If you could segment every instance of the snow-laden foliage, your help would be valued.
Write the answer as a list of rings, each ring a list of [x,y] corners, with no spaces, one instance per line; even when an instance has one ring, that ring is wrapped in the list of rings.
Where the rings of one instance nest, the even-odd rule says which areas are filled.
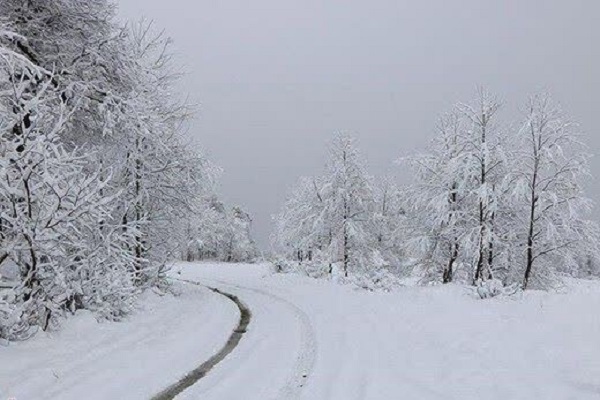
[[[97,308],[107,315],[118,316],[129,307],[128,300],[135,293],[127,266],[128,258],[120,251],[126,240],[126,234],[115,226],[111,214],[115,206],[116,197],[103,195],[111,176],[110,171],[99,169],[93,173],[86,173],[86,168],[93,159],[80,150],[68,150],[60,142],[60,133],[68,127],[68,121],[78,108],[78,103],[65,101],[53,84],[54,75],[8,51],[3,51],[1,67],[4,75],[12,78],[0,84],[0,133],[2,144],[0,163],[0,186],[2,261],[10,260],[18,266],[20,279],[9,295],[13,316],[4,316],[3,336],[21,335],[32,326],[48,327],[54,314],[65,309],[74,310],[79,307]]]
[[[505,222],[504,218],[507,213],[504,202],[506,198],[505,190],[507,165],[504,146],[505,142],[498,120],[499,102],[487,92],[481,89],[474,104],[459,104],[448,114],[441,118],[438,127],[438,135],[434,140],[428,153],[406,159],[414,169],[417,182],[410,190],[414,233],[409,245],[421,255],[422,263],[427,273],[426,278],[441,276],[443,283],[451,282],[459,275],[460,280],[474,282],[503,274],[506,263]]]
[[[377,247],[389,264],[396,266],[400,266],[402,262],[406,240],[407,227],[405,197],[406,195],[401,188],[397,185],[388,177],[382,179],[374,185],[374,201],[373,220]]]
[[[341,263],[344,275],[348,276],[349,270],[357,271],[368,266],[364,263],[370,257],[374,231],[372,216],[374,205],[374,198],[371,180],[366,171],[354,140],[350,136],[340,135],[335,137],[330,147],[329,158],[321,191],[321,196],[323,203],[320,217],[331,236],[328,252],[332,263]]]
[[[374,276],[381,270],[398,261],[400,252],[398,244],[399,229],[403,211],[398,200],[398,189],[388,183],[374,190],[373,180],[368,174],[354,139],[342,134],[336,136],[330,145],[329,156],[324,174],[317,178],[303,178],[294,190],[276,220],[276,230],[274,244],[282,258],[295,261],[278,263],[282,270],[301,270],[311,276],[317,277],[339,275],[345,278],[351,276]]]
[[[501,106],[497,99],[485,90],[480,88],[476,101],[472,104],[459,104],[456,108],[457,113],[465,122],[466,129],[462,132],[464,147],[463,154],[465,158],[465,175],[461,178],[466,181],[468,186],[467,199],[470,203],[468,210],[465,214],[470,233],[466,238],[465,244],[472,254],[470,261],[473,265],[473,282],[492,278],[499,258],[501,239],[498,228],[502,224],[498,222],[502,198],[502,181],[505,176],[505,165],[503,143],[498,120],[498,112]]]
[[[599,238],[597,225],[587,219],[592,205],[583,193],[582,179],[590,174],[584,145],[579,142],[578,126],[568,119],[560,107],[553,102],[548,94],[531,97],[527,104],[524,120],[518,132],[515,162],[513,170],[514,184],[511,191],[519,223],[516,233],[519,247],[525,250],[514,257],[519,261],[513,273],[522,278],[522,287],[527,288],[533,281],[537,286],[544,285],[549,273],[560,272],[576,275],[580,258],[587,255],[597,259]]]
[[[252,238],[251,229],[252,221],[249,214],[244,211],[239,207],[228,208],[213,195],[203,200],[200,208],[193,218],[187,221],[186,230],[186,245],[182,259],[189,261],[209,260],[227,262],[251,262],[256,260],[259,255],[258,249]]]
[[[282,251],[286,257],[300,261],[318,259],[325,245],[330,240],[330,234],[321,218],[323,205],[323,199],[321,194],[322,186],[321,179],[315,178],[302,178],[297,186],[293,190],[280,213],[276,218],[276,231],[274,237],[274,243],[278,250]]]
[[[17,273],[8,286],[0,289],[0,338],[26,338],[37,329],[51,327],[65,314],[83,308],[93,310],[101,317],[118,319],[131,310],[139,290],[162,282],[167,261],[178,255],[187,238],[185,232],[186,224],[214,183],[215,167],[191,150],[184,137],[189,108],[173,94],[177,76],[170,61],[168,38],[154,32],[151,25],[143,22],[132,26],[119,26],[114,18],[114,7],[109,1],[45,0],[5,0],[0,4],[0,272],[7,264],[16,265]]]
[[[548,286],[561,274],[578,275],[584,267],[592,271],[598,257],[598,227],[589,218],[591,203],[583,194],[582,180],[589,172],[576,127],[551,100],[548,95],[534,96],[527,104],[523,123],[503,126],[498,119],[499,103],[487,91],[480,90],[476,101],[471,105],[460,104],[440,121],[438,134],[427,153],[406,159],[415,171],[416,183],[409,188],[407,224],[411,238],[406,242],[409,255],[417,259],[425,281],[450,282],[455,280],[487,287],[485,281],[501,282],[507,286],[517,285],[525,289],[534,281],[536,287]]]
[[[385,179],[377,185],[368,175],[353,140],[343,135],[336,137],[331,146],[326,171],[321,177],[302,179],[291,194],[277,217],[274,244],[278,252],[277,270],[288,272],[302,272],[316,278],[329,277],[373,290],[381,282],[393,282],[380,277],[390,275],[397,277],[415,272],[425,284],[457,282],[476,286],[480,297],[484,298],[531,287],[541,288],[551,286],[563,275],[590,277],[599,275],[600,239],[598,225],[589,219],[592,203],[583,194],[583,179],[589,175],[587,159],[577,128],[547,94],[532,97],[528,102],[521,123],[507,123],[500,118],[502,106],[495,96],[480,88],[474,102],[458,104],[439,120],[436,135],[427,152],[402,159],[401,163],[412,168],[415,183],[402,188]]]
[[[408,196],[411,200],[407,205],[410,214],[407,246],[409,251],[419,255],[421,264],[425,269],[428,277],[436,279],[440,276],[445,283],[451,282],[461,260],[460,255],[466,251],[462,247],[470,233],[467,221],[468,210],[467,201],[469,189],[469,180],[462,178],[467,174],[468,158],[465,150],[464,137],[460,135],[464,128],[464,122],[457,113],[453,112],[442,117],[438,125],[438,135],[431,144],[429,153],[418,155],[407,159],[414,171],[417,183],[409,189]]]

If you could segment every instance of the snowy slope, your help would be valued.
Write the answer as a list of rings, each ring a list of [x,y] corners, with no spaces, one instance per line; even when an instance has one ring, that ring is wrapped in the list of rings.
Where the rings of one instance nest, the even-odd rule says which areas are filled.
[[[213,284],[217,281],[260,310],[254,321],[254,335],[243,339],[238,354],[215,369],[215,373],[179,397],[183,399],[261,400],[278,398],[276,388],[291,381],[299,387],[293,395],[279,399],[329,400],[432,399],[582,399],[600,399],[600,287],[599,283],[574,281],[565,293],[530,292],[518,297],[477,300],[466,289],[455,286],[427,288],[407,287],[390,294],[357,292],[351,288],[291,275],[270,275],[265,267],[213,266],[181,265],[182,276]],[[289,307],[263,303],[264,292],[294,304],[305,314],[316,339],[314,365],[306,365],[307,382],[295,382],[294,360],[313,357],[302,346],[296,330],[302,325],[293,321],[294,311]]]
[[[231,302],[205,289],[177,284],[176,289],[182,292],[177,298],[170,295],[160,297],[152,293],[145,294],[144,307],[126,321],[119,323],[97,323],[91,315],[83,313],[69,320],[61,331],[49,334],[42,334],[27,342],[12,344],[8,347],[0,347],[0,400],[12,397],[21,400],[66,400],[147,399],[177,380],[221,348],[239,319],[238,309]]]

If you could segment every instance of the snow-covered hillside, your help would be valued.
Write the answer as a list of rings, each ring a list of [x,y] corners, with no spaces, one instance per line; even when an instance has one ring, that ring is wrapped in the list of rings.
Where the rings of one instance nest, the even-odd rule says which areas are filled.
[[[237,295],[252,312],[252,319],[237,348],[202,379],[176,398],[181,399],[226,400],[303,399],[307,400],[453,399],[597,399],[600,395],[600,314],[596,312],[600,301],[600,283],[572,280],[559,292],[534,292],[480,301],[469,289],[455,285],[432,287],[402,287],[392,293],[371,293],[321,280],[315,280],[295,275],[274,275],[268,265],[179,264],[172,273],[174,278],[198,282]],[[19,399],[104,399],[111,398],[146,399],[155,395],[209,358],[223,346],[240,316],[233,302],[193,285],[177,284],[183,294],[179,297],[148,295],[145,307],[125,322],[97,324],[85,313],[71,320],[60,332],[36,337],[31,341],[0,348],[0,397],[15,396]]]

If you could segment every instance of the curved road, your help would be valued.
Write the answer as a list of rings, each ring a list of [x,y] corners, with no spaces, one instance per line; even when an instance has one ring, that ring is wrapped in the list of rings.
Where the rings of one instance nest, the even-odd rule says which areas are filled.
[[[195,384],[209,373],[216,365],[222,361],[237,347],[251,320],[251,313],[247,306],[235,296],[221,291],[215,288],[209,288],[210,290],[227,298],[237,305],[240,312],[240,318],[237,326],[228,339],[225,345],[219,352],[171,386],[152,398],[152,400],[171,400]],[[184,282],[197,285],[201,284],[191,281],[187,281],[181,280]]]
[[[408,286],[389,294],[358,291],[343,285],[291,275],[273,275],[267,266],[181,264],[181,277],[218,289],[241,299],[252,312],[252,321],[237,347],[204,377],[179,395],[176,399],[205,400],[372,400],[405,398],[429,400],[474,399],[500,399],[526,400],[537,398],[560,400],[571,398],[590,400],[598,398],[597,376],[600,371],[598,352],[593,352],[600,328],[600,319],[571,312],[583,304],[600,303],[600,286],[595,284],[568,295],[557,296],[544,293],[532,293],[516,302],[501,298],[488,301],[475,299],[459,286],[425,288]],[[529,376],[524,384],[521,376]]]
[[[205,278],[180,279],[174,278],[192,284],[205,286],[227,297],[239,306],[241,314],[240,322],[224,348],[219,350],[211,359],[202,363],[199,367],[152,399],[155,400],[186,399],[221,400],[246,398],[270,400],[293,400],[298,398],[310,378],[317,354],[317,348],[314,330],[307,315],[298,307],[284,298],[255,287]]]

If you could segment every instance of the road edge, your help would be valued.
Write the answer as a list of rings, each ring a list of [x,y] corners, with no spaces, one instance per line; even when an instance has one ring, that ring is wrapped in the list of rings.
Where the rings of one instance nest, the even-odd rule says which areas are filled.
[[[236,296],[216,288],[206,286],[197,282],[173,278],[174,279],[186,283],[198,286],[204,286],[216,293],[227,298],[231,301],[236,304],[240,312],[240,318],[238,324],[229,337],[224,347],[219,350],[216,354],[186,375],[178,381],[151,398],[151,400],[172,400],[187,389],[194,385],[208,374],[211,370],[228,356],[238,345],[246,331],[252,319],[252,314],[248,307]]]

